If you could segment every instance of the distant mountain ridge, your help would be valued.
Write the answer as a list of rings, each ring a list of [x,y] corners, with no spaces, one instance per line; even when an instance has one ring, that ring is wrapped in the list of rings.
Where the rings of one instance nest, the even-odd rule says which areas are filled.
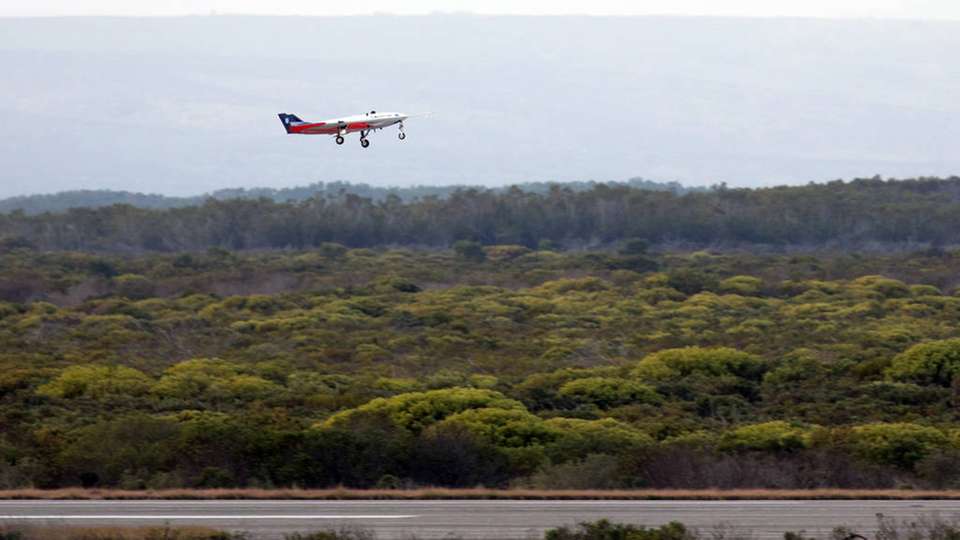
[[[458,185],[395,187],[336,181],[332,182],[317,182],[301,186],[286,188],[267,188],[263,187],[222,189],[196,196],[181,197],[125,191],[107,190],[74,190],[55,193],[20,196],[0,199],[0,213],[19,211],[32,215],[48,212],[63,212],[73,208],[97,208],[119,204],[124,204],[140,208],[159,209],[177,208],[198,205],[209,199],[221,200],[266,198],[278,202],[300,201],[319,196],[332,197],[350,194],[381,201],[392,195],[406,201],[433,196],[443,198],[458,190],[487,190],[498,192],[512,188]],[[545,193],[554,185],[578,191],[590,190],[598,185],[623,186],[654,191],[667,191],[679,194],[695,191],[704,191],[709,188],[698,187],[690,188],[676,182],[657,182],[640,178],[632,178],[623,182],[602,182],[588,181],[559,183],[545,182],[532,182],[515,185],[524,192]]]

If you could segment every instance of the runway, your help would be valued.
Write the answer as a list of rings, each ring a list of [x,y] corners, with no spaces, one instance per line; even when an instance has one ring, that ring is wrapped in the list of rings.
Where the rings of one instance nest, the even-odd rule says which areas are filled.
[[[960,519],[960,501],[848,501],[315,501],[0,501],[0,524],[26,523],[32,525],[120,526],[195,525],[250,533],[253,539],[283,540],[284,534],[344,527],[358,527],[374,531],[380,540],[461,538],[475,540],[540,539],[546,529],[587,520],[607,519],[651,526],[677,521],[704,531],[725,523],[757,540],[780,539],[785,531],[805,531],[809,535],[826,537],[833,527],[846,525],[870,538],[876,527],[878,513],[897,519],[914,519],[926,515]]]

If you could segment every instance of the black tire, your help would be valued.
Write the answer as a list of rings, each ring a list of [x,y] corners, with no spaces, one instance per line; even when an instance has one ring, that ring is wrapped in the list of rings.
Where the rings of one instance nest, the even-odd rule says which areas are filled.
[[[336,139],[336,144],[340,145],[344,144],[344,138],[341,136],[337,136]]]
[[[367,139],[361,139],[361,145],[364,149],[365,148],[369,147],[370,143],[371,142]]]
[[[404,132],[400,132],[398,136],[399,140],[403,140],[407,137],[406,136]]]

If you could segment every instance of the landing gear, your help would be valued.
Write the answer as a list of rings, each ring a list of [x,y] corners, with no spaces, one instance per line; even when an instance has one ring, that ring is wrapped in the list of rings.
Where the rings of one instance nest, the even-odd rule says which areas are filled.
[[[362,147],[365,148],[369,147],[370,143],[370,141],[369,140],[365,138],[361,138],[360,142]]]
[[[339,135],[336,138],[336,144],[340,145],[344,144],[345,139],[344,138],[343,136]]]
[[[399,124],[399,132],[398,136],[399,140],[403,140],[406,138],[406,134],[403,132],[404,128],[403,123]]]

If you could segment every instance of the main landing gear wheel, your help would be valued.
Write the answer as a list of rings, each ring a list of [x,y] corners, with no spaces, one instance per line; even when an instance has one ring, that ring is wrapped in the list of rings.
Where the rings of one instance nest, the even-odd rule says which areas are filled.
[[[343,137],[338,135],[336,138],[336,144],[340,145],[344,144],[344,139]]]
[[[369,140],[364,138],[365,139],[361,139],[361,145],[364,149],[365,148],[369,147],[370,143],[370,141]]]
[[[398,135],[399,140],[403,140],[406,138],[406,134],[405,133],[401,131]]]

